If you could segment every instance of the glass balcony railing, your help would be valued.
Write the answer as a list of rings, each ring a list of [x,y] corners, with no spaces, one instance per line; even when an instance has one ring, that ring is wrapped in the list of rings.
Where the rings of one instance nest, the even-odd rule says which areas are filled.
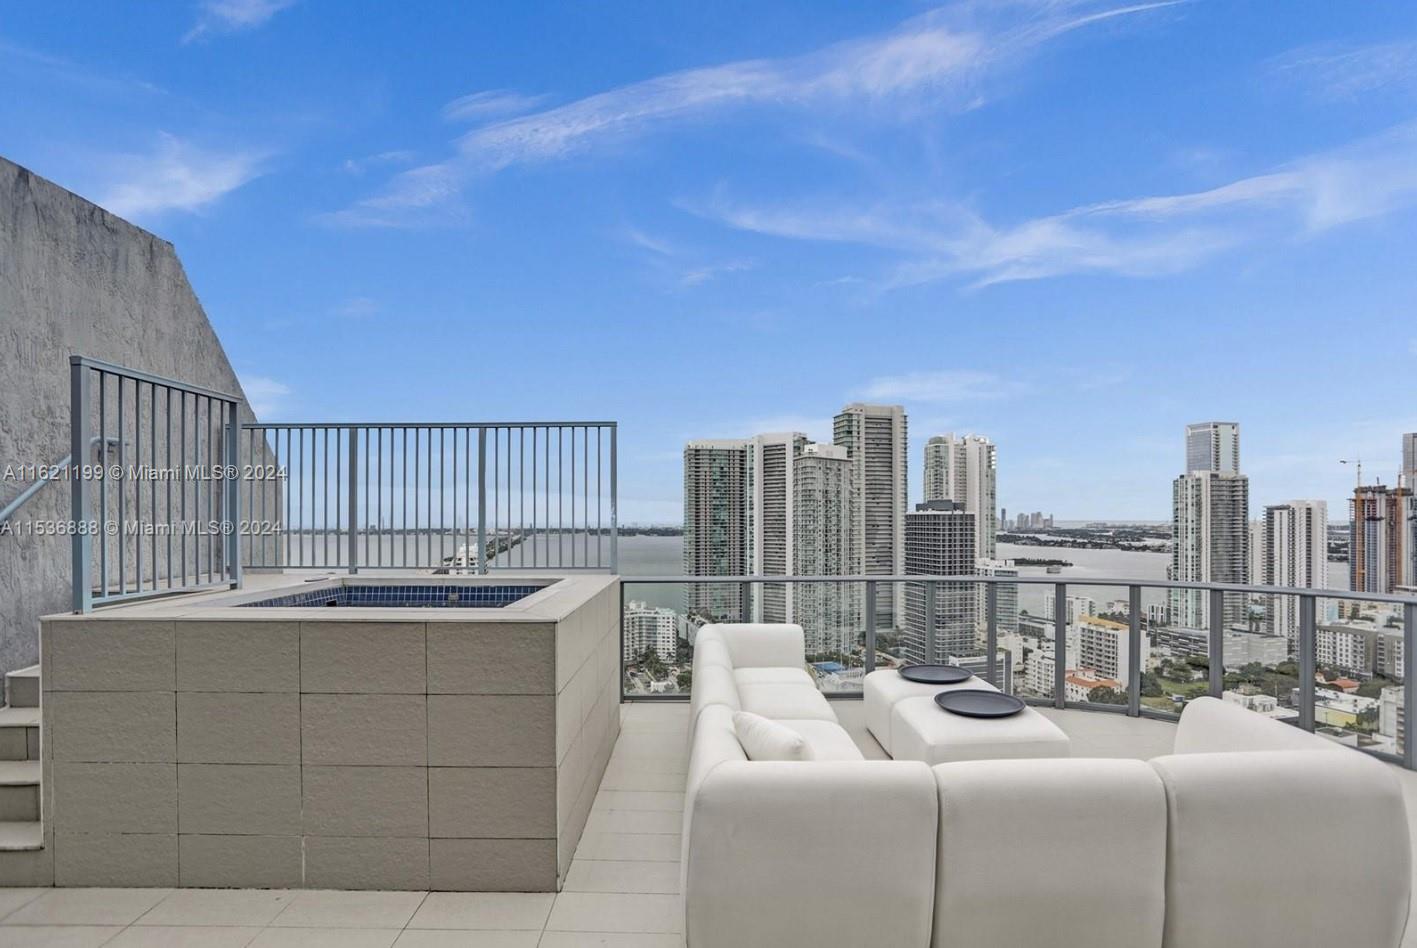
[[[698,629],[711,622],[795,622],[805,629],[804,665],[829,698],[860,698],[865,674],[918,661],[964,665],[990,683],[1031,703],[1175,720],[1190,699],[1210,695],[1416,770],[1417,750],[1406,742],[1405,709],[1417,697],[1408,664],[1417,634],[1417,598],[1346,591],[1086,578],[1086,586],[1116,589],[1117,597],[1105,603],[1070,592],[1068,583],[1044,577],[1017,576],[765,577],[622,577],[622,689],[625,700],[687,700],[692,693],[694,643]],[[1199,597],[1203,628],[1175,625],[1157,600],[1178,593]],[[1023,598],[1019,587],[1042,587]]]

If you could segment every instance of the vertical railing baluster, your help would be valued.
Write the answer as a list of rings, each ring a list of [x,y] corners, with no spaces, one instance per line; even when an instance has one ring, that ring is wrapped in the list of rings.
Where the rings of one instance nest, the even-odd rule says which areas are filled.
[[[875,670],[877,645],[877,586],[875,581],[869,579],[865,585],[865,603],[864,608],[865,630],[865,674],[870,674]]]
[[[135,585],[134,592],[142,593],[144,572],[143,568],[142,503],[142,479],[139,475],[134,486]],[[142,390],[142,381],[134,379],[134,455],[135,465],[140,472],[143,462],[141,428]]]
[[[1208,693],[1213,697],[1221,697],[1223,693],[1224,661],[1224,593],[1219,590],[1211,589],[1209,594]]]
[[[998,677],[997,657],[998,641],[998,584],[994,582],[987,582],[986,587],[986,672],[988,683],[1005,691]]]
[[[610,571],[618,574],[618,452],[617,447],[618,425],[611,424],[610,429],[610,527],[611,531],[610,542]]]
[[[358,538],[359,456],[357,434],[357,429],[351,426],[346,431],[348,442],[348,526],[347,530],[348,558],[348,573],[357,574],[359,565],[358,548]]]
[[[1299,624],[1299,724],[1302,729],[1313,731],[1315,726],[1316,666],[1316,597],[1303,593],[1300,597]]]
[[[923,662],[927,664],[933,664],[939,661],[938,657],[936,615],[938,590],[936,582],[928,579],[924,584],[924,655]]]
[[[89,369],[76,357],[71,357],[70,404],[70,502],[72,529],[71,540],[72,605],[75,613],[88,613],[92,606],[92,538],[84,523],[89,519],[88,477],[83,476],[89,441],[89,402],[90,392]]]
[[[1058,582],[1054,588],[1054,644],[1055,648],[1054,665],[1054,707],[1061,709],[1066,707],[1067,635],[1067,584]]]
[[[125,400],[125,379],[121,376],[115,376],[117,391],[118,476],[115,484],[117,492],[118,512],[117,529],[115,533],[118,553],[118,594],[123,596],[127,591],[126,550],[127,544],[125,535],[126,513],[126,490],[127,486],[126,467]]]
[[[1141,658],[1142,637],[1140,620],[1141,604],[1141,586],[1133,584],[1129,586],[1127,687],[1128,707],[1128,715],[1139,716],[1141,712],[1142,667]]]
[[[489,559],[486,542],[486,427],[478,427],[478,438],[477,474],[478,482],[477,509],[477,534],[478,574],[487,574]]]
[[[106,419],[107,411],[106,381],[108,373],[98,369],[99,417],[98,462],[94,471],[99,490],[99,505],[98,532],[100,547],[100,559],[98,583],[103,597],[108,595],[109,582],[107,530],[108,510],[108,437]],[[81,464],[88,459],[87,451],[82,457],[76,458],[70,455],[75,464]],[[71,372],[76,371],[71,362]]]
[[[1413,654],[1417,649],[1417,602],[1408,602],[1403,607],[1403,689],[1402,728],[1403,744],[1401,751],[1404,766],[1410,770],[1417,769],[1417,743],[1412,740],[1412,727],[1410,719],[1417,702],[1417,676],[1414,676]]]
[[[224,519],[229,531],[227,535],[227,570],[229,581],[233,587],[240,587],[242,580],[242,571],[240,549],[241,537],[240,520],[241,514],[240,491],[239,427],[237,413],[237,406],[233,403],[224,403],[227,416],[225,461],[228,466],[224,483],[227,490],[227,502]]]

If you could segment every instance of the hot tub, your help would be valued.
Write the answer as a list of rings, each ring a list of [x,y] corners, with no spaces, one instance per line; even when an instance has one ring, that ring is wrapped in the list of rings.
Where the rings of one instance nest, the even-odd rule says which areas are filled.
[[[331,607],[419,608],[502,608],[543,589],[543,585],[490,585],[448,584],[385,585],[343,583],[239,604],[243,607],[279,607],[284,608]]]

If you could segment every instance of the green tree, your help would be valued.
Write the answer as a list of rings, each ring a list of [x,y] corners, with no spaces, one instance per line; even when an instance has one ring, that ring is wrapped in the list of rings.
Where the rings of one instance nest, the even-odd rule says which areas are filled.
[[[1092,703],[1120,705],[1129,703],[1126,693],[1107,686],[1097,686],[1088,691],[1087,700]]]
[[[689,691],[692,683],[692,668],[684,668],[677,674],[676,683],[680,691]]]

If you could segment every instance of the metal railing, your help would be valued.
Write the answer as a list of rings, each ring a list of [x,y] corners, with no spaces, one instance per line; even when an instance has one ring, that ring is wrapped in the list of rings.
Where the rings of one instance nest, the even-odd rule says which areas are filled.
[[[156,595],[213,587],[241,585],[238,472],[235,466],[239,399],[235,396],[75,355],[71,360],[70,453],[58,475],[69,480],[73,609],[83,613],[98,605]],[[97,463],[71,463],[74,458],[87,459],[92,446],[101,442],[111,447]]]
[[[1072,586],[1126,589],[1126,668],[1117,670],[1125,679],[1125,704],[1106,704],[1068,699],[1069,649],[1068,582],[1045,576],[755,576],[683,576],[621,577],[622,686],[633,664],[625,661],[627,587],[642,585],[735,585],[738,591],[739,614],[697,618],[704,621],[775,621],[763,616],[762,599],[753,592],[767,585],[864,583],[863,629],[846,633],[859,639],[861,675],[869,674],[881,664],[878,652],[883,631],[878,626],[878,589],[884,583],[918,588],[926,604],[923,627],[906,631],[916,639],[916,660],[937,661],[964,658],[983,665],[985,679],[1001,687],[998,604],[1000,587],[1052,586],[1052,616],[1045,620],[1052,635],[1037,641],[1039,646],[1052,642],[1051,694],[1024,697],[1030,704],[1113,712],[1174,720],[1178,715],[1143,704],[1144,634],[1171,631],[1171,626],[1148,623],[1143,617],[1142,590],[1187,590],[1204,592],[1208,597],[1208,629],[1197,630],[1196,642],[1205,652],[1204,694],[1221,697],[1226,689],[1226,634],[1249,634],[1225,628],[1225,597],[1239,594],[1265,603],[1287,595],[1299,598],[1298,629],[1282,663],[1296,665],[1292,724],[1310,732],[1316,730],[1318,603],[1325,599],[1388,606],[1401,621],[1401,631],[1389,630],[1388,634],[1401,640],[1400,699],[1395,753],[1361,747],[1366,753],[1417,770],[1417,741],[1406,739],[1406,709],[1417,706],[1417,677],[1411,673],[1417,644],[1417,597],[1338,590],[1087,577]],[[981,585],[985,589],[982,654],[946,655],[938,641],[935,605],[939,589]],[[621,689],[623,700],[687,700],[688,694],[646,694]],[[860,690],[827,692],[833,698],[860,698]]]
[[[248,569],[401,569],[484,573],[494,569],[616,570],[618,563],[617,424],[581,421],[509,423],[306,423],[243,425],[240,446],[246,457],[264,456],[270,463],[254,466],[246,486],[249,517],[266,527],[245,546]],[[263,477],[279,478],[282,487],[271,506],[263,507],[256,485]]]

